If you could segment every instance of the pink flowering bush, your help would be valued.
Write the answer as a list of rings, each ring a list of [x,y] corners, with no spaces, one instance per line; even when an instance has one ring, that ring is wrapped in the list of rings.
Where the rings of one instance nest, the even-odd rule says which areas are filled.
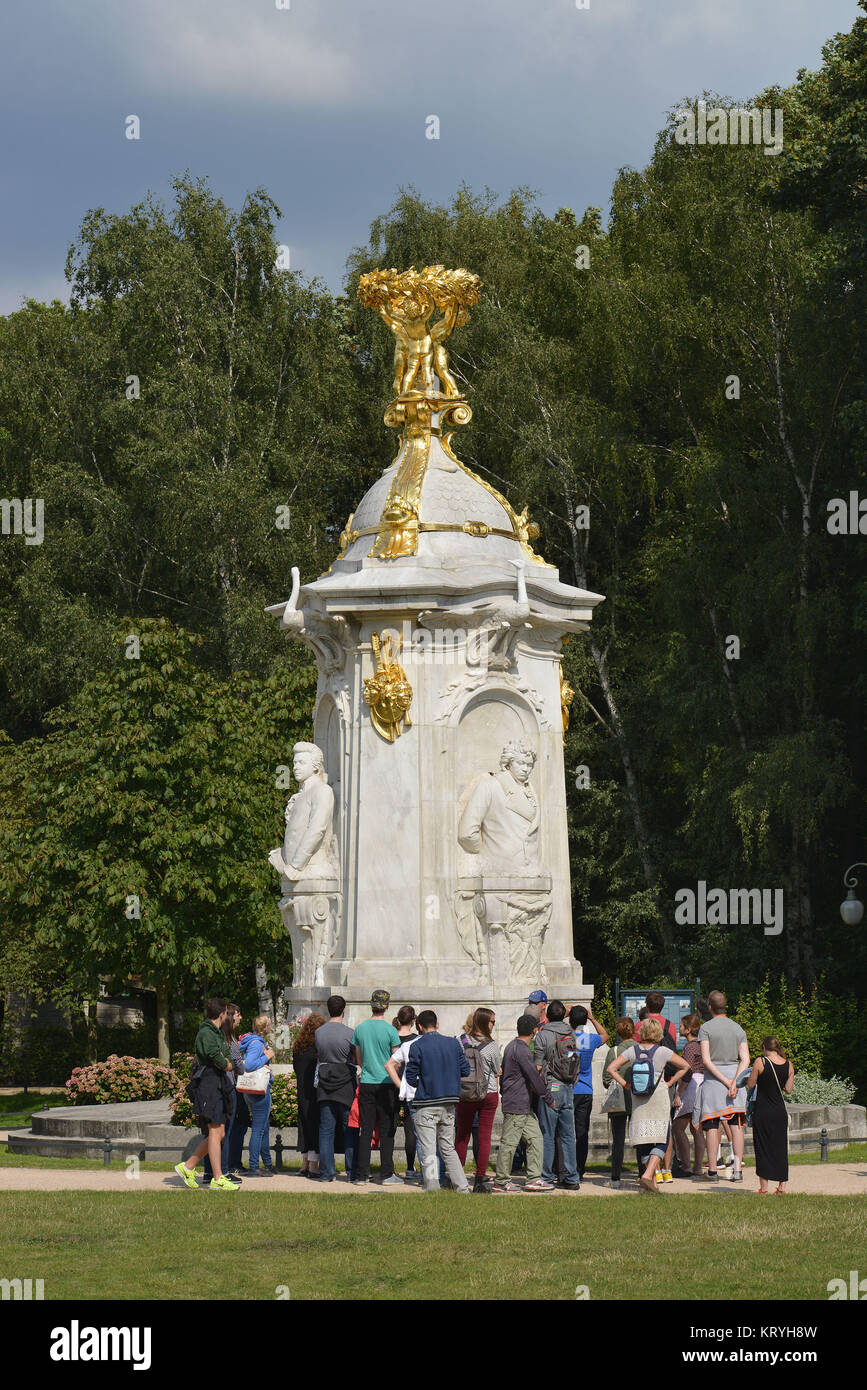
[[[271,1090],[272,1102],[270,1118],[270,1125],[278,1128],[283,1127],[291,1128],[297,1126],[298,1118],[297,1081],[295,1074],[291,1073],[273,1076]],[[193,1114],[191,1102],[186,1094],[187,1079],[178,1079],[170,1099],[170,1107],[172,1111],[172,1123],[188,1127],[193,1125]]]
[[[156,1100],[170,1095],[177,1087],[177,1079],[173,1070],[155,1060],[111,1055],[105,1061],[74,1069],[65,1084],[67,1099],[73,1105],[87,1105]]]

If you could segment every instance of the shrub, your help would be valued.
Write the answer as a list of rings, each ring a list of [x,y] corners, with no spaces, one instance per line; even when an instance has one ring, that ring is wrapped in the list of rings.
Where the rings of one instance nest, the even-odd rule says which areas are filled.
[[[176,1079],[172,1069],[161,1064],[154,1059],[143,1059],[113,1055],[105,1061],[88,1066],[75,1068],[66,1083],[67,1098],[73,1105],[84,1105],[153,1100],[162,1098],[170,1094],[176,1085]]]
[[[182,1080],[185,1084],[189,1081],[195,1060],[195,1053],[180,1052],[172,1055],[172,1069],[178,1079]]]
[[[805,1072],[795,1072],[791,1099],[793,1103],[824,1106],[839,1106],[851,1104],[856,1091],[855,1085],[847,1079],[834,1076],[827,1078]]]
[[[192,1127],[194,1123],[192,1104],[186,1093],[187,1080],[179,1080],[170,1097],[170,1108],[172,1112],[171,1124],[187,1127]]]
[[[297,1126],[298,1118],[297,1087],[295,1072],[276,1076],[272,1079],[270,1124],[276,1128]],[[171,1096],[170,1103],[173,1124],[189,1127],[193,1126],[193,1114],[192,1105],[186,1094],[187,1081],[178,1079]]]
[[[286,1074],[275,1076],[272,1081],[271,1094],[272,1098],[270,1124],[278,1128],[298,1126],[297,1079],[294,1072]]]
[[[760,1056],[762,1037],[776,1035],[797,1073],[806,1073],[817,1078],[848,1075],[862,1104],[867,1088],[867,1013],[852,996],[832,996],[819,981],[808,994],[802,988],[792,991],[783,978],[774,989],[767,977],[756,990],[742,992],[731,1014],[747,1033],[751,1056]]]

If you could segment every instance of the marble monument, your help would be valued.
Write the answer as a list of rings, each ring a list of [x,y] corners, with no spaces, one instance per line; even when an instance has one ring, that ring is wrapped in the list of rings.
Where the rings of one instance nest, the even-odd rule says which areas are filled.
[[[320,1006],[332,991],[346,996],[352,1023],[368,1015],[371,990],[386,987],[394,1001],[435,1008],[444,1031],[455,1031],[476,1004],[494,1006],[501,1038],[507,1038],[532,988],[574,1003],[592,996],[573,953],[563,736],[571,693],[559,666],[564,637],[586,631],[601,596],[560,582],[557,570],[532,549],[540,528],[455,455],[451,439],[472,417],[449,366],[444,343],[466,321],[482,287],[472,273],[432,265],[421,271],[378,271],[362,277],[358,297],[382,316],[396,339],[393,399],[385,412],[385,425],[401,431],[397,456],[349,516],[330,570],[303,586],[294,568],[290,597],[268,609],[289,636],[314,653],[318,672],[313,744],[295,745],[295,774],[301,788],[287,806],[285,844],[269,856],[283,887],[280,909],[292,940],[297,968],[286,1002],[293,1012]]]

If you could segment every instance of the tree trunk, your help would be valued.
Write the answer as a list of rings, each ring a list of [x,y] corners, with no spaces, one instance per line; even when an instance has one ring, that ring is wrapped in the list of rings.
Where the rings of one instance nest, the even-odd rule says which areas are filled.
[[[255,969],[256,985],[259,1003],[259,1012],[268,1016],[273,1024],[275,1017],[273,999],[268,984],[266,968],[262,962],[257,962]]]
[[[156,986],[157,1042],[158,1061],[166,1066],[170,1065],[169,991],[167,979],[161,979]]]
[[[588,638],[589,649],[594,662],[609,715],[610,727],[616,740],[624,772],[626,794],[632,818],[638,855],[646,885],[653,895],[658,914],[663,948],[668,951],[673,943],[671,922],[659,903],[657,874],[650,847],[650,839],[644,820],[629,742],[610,679],[606,655],[592,634]],[[583,589],[587,588],[586,565],[588,542],[583,545],[575,521],[574,500],[568,482],[564,479],[564,492],[567,510],[565,519],[570,533],[574,578],[577,586]]]
[[[88,1064],[91,1065],[97,1062],[98,1058],[97,1011],[98,1005],[96,999],[83,999],[82,1004],[82,1011],[86,1022],[87,1055]]]

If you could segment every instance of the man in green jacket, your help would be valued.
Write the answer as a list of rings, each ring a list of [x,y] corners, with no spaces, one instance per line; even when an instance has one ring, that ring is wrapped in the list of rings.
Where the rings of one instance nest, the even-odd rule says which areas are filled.
[[[221,1173],[221,1150],[224,1137],[226,1112],[225,1087],[232,1084],[227,1075],[232,1069],[230,1045],[222,1027],[227,1015],[227,1005],[225,999],[212,999],[207,1002],[206,1014],[195,1039],[196,1066],[188,1089],[204,1138],[187,1160],[176,1165],[175,1170],[188,1187],[197,1188],[194,1167],[208,1153],[214,1175],[209,1186],[211,1190],[238,1190],[239,1185]]]

